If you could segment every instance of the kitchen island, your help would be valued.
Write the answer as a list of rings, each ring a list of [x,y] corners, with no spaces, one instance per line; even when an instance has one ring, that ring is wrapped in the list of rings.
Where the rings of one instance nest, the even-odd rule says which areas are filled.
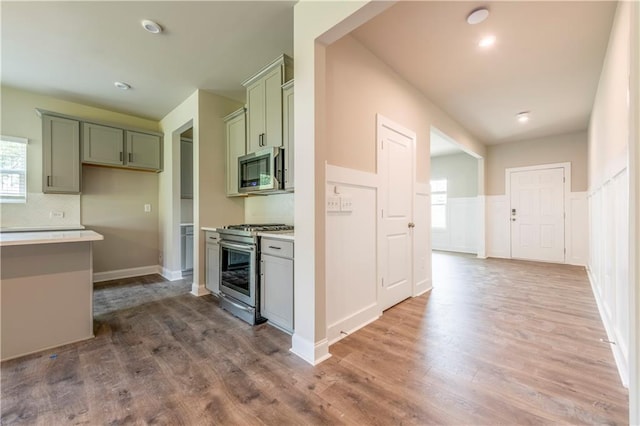
[[[0,284],[1,360],[9,359],[93,337],[93,287],[92,242],[102,240],[103,236],[93,231],[85,230],[66,231],[0,232]]]

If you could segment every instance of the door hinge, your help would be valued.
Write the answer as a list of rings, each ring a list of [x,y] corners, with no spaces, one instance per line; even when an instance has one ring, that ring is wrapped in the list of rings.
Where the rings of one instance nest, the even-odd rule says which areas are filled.
[[[381,286],[384,287],[384,277],[382,277],[381,280]]]
[[[566,179],[564,176],[563,178],[563,183],[567,182],[566,181]]]
[[[381,218],[384,218],[384,211],[385,210],[381,209]]]
[[[381,149],[384,149],[384,140],[383,139],[379,142],[381,142]]]

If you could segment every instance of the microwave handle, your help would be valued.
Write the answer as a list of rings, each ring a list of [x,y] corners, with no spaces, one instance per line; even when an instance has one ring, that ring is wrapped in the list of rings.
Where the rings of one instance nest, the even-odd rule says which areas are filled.
[[[284,182],[284,173],[283,154],[283,150],[279,148],[277,155],[274,156],[274,177],[278,184],[277,186],[279,189]]]

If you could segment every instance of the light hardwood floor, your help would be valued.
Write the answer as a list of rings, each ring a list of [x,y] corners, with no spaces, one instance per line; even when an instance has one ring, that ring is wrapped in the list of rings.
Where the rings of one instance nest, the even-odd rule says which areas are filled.
[[[628,396],[619,379],[609,347],[598,340],[606,336],[583,268],[494,259],[480,260],[470,256],[434,253],[434,291],[404,302],[386,311],[382,318],[330,347],[334,357],[314,368],[289,353],[290,337],[268,325],[251,327],[220,310],[213,296],[197,297],[190,295],[188,282],[166,282],[159,275],[95,285],[96,339],[6,362],[1,365],[2,424],[100,424],[235,425],[336,424],[381,425],[404,424],[621,424],[628,423]]]

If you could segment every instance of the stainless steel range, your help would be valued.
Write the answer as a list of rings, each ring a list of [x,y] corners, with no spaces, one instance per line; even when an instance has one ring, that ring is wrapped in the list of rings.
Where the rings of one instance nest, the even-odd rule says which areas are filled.
[[[259,324],[266,321],[260,314],[259,279],[260,274],[259,265],[260,254],[259,232],[284,232],[294,230],[293,226],[281,224],[239,224],[216,229],[220,236],[220,304],[222,308],[250,324]]]

